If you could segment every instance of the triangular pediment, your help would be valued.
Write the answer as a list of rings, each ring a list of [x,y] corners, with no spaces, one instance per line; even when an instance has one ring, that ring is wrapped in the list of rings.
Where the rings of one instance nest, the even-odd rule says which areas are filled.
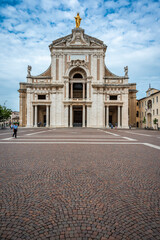
[[[60,47],[64,48],[65,47],[84,46],[99,48],[106,48],[106,45],[100,40],[85,34],[84,35],[84,30],[80,28],[76,28],[72,30],[72,34],[66,36],[62,38],[60,38],[52,42],[53,43],[49,46],[50,48],[55,47],[55,48],[58,47],[58,48]]]

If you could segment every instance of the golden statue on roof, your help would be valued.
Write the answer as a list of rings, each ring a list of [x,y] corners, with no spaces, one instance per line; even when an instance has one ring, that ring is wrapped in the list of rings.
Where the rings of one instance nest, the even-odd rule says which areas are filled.
[[[76,24],[76,28],[79,28],[80,24],[82,19],[80,17],[78,12],[76,17],[74,17],[75,19]]]

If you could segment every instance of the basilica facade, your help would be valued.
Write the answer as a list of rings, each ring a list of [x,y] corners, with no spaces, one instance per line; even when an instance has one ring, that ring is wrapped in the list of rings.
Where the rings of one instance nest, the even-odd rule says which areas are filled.
[[[20,95],[20,126],[31,127],[43,126],[50,127],[80,127],[107,128],[112,125],[121,128],[128,128],[129,125],[136,126],[136,84],[128,82],[128,67],[124,67],[124,76],[117,76],[109,71],[105,64],[105,57],[107,46],[100,40],[86,34],[82,28],[78,27],[73,29],[71,34],[54,41],[49,46],[51,54],[51,64],[45,72],[37,76],[32,76],[31,71],[31,66],[28,66],[27,82],[21,82],[19,91]]]

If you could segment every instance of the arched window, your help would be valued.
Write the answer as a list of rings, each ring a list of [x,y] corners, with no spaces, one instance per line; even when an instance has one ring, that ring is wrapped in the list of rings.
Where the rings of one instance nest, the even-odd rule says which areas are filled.
[[[81,74],[80,73],[76,73],[73,77],[74,78],[83,78]]]
[[[152,107],[152,101],[150,100],[148,100],[148,104],[146,105],[148,105],[148,109],[151,109]]]

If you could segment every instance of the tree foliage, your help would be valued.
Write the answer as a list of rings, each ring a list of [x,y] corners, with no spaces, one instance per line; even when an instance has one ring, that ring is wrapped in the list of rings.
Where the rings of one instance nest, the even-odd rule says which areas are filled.
[[[8,120],[9,119],[12,112],[12,110],[7,108],[6,106],[1,106],[0,104],[0,122],[4,122]]]
[[[144,116],[143,123],[146,124],[146,118]]]
[[[158,119],[156,118],[154,118],[153,122],[154,124],[158,124]]]

